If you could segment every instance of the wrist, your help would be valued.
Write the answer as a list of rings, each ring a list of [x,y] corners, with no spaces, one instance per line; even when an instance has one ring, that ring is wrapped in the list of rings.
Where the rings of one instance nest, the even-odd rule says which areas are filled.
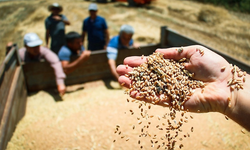
[[[57,78],[56,81],[58,87],[61,86],[63,86],[64,85],[65,87],[64,78]]]
[[[245,78],[245,80],[247,81],[243,82],[243,89],[235,90],[232,93],[231,107],[229,107],[225,113],[225,115],[226,115],[233,120],[238,123],[245,128],[250,131],[250,121],[249,123],[250,117],[250,96],[249,98],[250,92],[250,75],[246,75]]]

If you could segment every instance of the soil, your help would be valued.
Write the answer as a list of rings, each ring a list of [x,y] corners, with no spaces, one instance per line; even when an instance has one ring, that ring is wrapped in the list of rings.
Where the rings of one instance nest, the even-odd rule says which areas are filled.
[[[111,81],[112,89],[105,86],[110,80],[91,82],[67,87],[67,92],[64,96],[62,101],[55,101],[56,94],[52,91],[40,91],[36,93],[29,93],[27,104],[26,116],[20,121],[15,131],[11,140],[8,144],[7,150],[69,150],[96,149],[125,150],[140,149],[142,144],[143,149],[156,149],[156,147],[151,148],[150,138],[141,138],[141,144],[138,144],[140,131],[144,124],[138,125],[137,118],[140,114],[137,103],[127,102],[128,96],[124,94],[124,89],[120,88],[117,82]],[[126,23],[134,26],[136,32],[134,36],[134,40],[142,45],[145,44],[158,43],[160,39],[160,26],[166,26],[184,35],[203,43],[208,46],[228,54],[250,65],[250,19],[249,15],[230,12],[222,8],[190,1],[174,0],[157,0],[147,7],[135,8],[129,8],[126,3],[118,3],[98,4],[99,10],[99,15],[105,17],[108,23],[111,38],[118,33],[121,25]],[[217,113],[212,113],[196,114],[190,113],[186,114],[189,118],[188,122],[182,128],[183,132],[183,141],[178,143],[176,150],[181,143],[185,146],[181,149],[193,149],[208,150],[212,149],[225,150],[241,150],[250,148],[250,134],[244,129],[234,122],[226,119],[224,115]],[[36,32],[43,39],[45,39],[44,19],[51,14],[47,10],[47,6],[55,1],[33,1],[22,1],[0,2],[0,50],[0,61],[4,58],[4,48],[7,42],[12,41],[22,47],[23,37],[27,32]],[[67,32],[72,31],[81,32],[82,20],[88,16],[87,8],[90,2],[81,0],[64,0],[59,2],[64,8],[63,12],[71,22],[71,25],[66,27]],[[148,129],[150,133],[161,136],[162,132],[155,128],[156,124],[161,124],[165,121],[152,118],[152,123]],[[169,109],[153,105],[149,112],[156,116],[162,116]],[[114,134],[118,123],[121,127],[122,135]],[[185,133],[190,133],[190,138],[184,138]],[[133,110],[135,114],[131,116],[129,110]],[[194,127],[194,132],[191,132],[190,127]],[[137,127],[133,130],[132,128],[133,124]],[[125,135],[124,140],[120,137]],[[191,114],[194,119],[190,119]],[[125,140],[129,137],[129,141]]]
[[[139,137],[142,128],[147,122],[151,122],[148,132],[153,135],[155,134],[159,137],[164,136],[163,131],[157,130],[156,125],[163,127],[162,123],[167,123],[164,119],[158,120],[156,116],[163,116],[164,113],[169,112],[169,109],[154,105],[148,111],[148,115],[154,115],[155,117],[151,118],[139,125],[137,118],[140,114],[139,104],[131,101],[129,97],[124,94],[124,89],[120,88],[117,82],[104,80],[96,81],[67,87],[67,92],[62,101],[56,102],[51,94],[46,91],[41,91],[37,93],[31,93],[28,99],[26,115],[19,123],[11,140],[8,144],[7,150],[83,150],[81,149],[103,150],[107,149],[114,150],[124,150],[141,149],[140,146],[144,149],[156,149],[157,143],[154,148],[151,147],[150,137]],[[250,134],[244,129],[234,122],[226,119],[224,115],[217,113],[186,113],[185,116],[189,117],[188,122],[183,125],[179,137],[184,139],[177,144],[184,144],[183,150],[197,149],[202,150],[209,150],[213,149],[222,150],[241,150],[249,148]],[[120,126],[121,135],[115,134],[116,125]],[[112,89],[104,85],[110,81]],[[184,138],[185,133],[190,133],[190,137]],[[194,127],[194,132],[191,132],[191,127]],[[133,110],[134,114],[132,116],[130,110]],[[142,144],[137,144],[139,139]],[[180,146],[176,144],[176,150]],[[131,102],[126,102],[128,98]],[[135,129],[133,131],[133,125],[135,125]],[[163,142],[159,140],[160,145]],[[126,141],[128,137],[130,141]],[[189,118],[192,115],[193,119]],[[125,135],[125,138],[120,138]],[[146,109],[145,105],[143,108]]]

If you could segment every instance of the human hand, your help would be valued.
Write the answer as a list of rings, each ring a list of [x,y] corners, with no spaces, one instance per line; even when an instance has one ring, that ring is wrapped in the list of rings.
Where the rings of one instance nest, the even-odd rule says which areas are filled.
[[[6,54],[10,51],[13,46],[13,42],[8,42],[6,46]]]
[[[139,43],[135,43],[134,42],[133,47],[139,49],[140,48],[140,44]]]
[[[63,96],[64,95],[66,90],[66,86],[63,84],[59,85],[58,84],[57,88],[60,95],[61,96]]]
[[[182,47],[183,51],[181,53],[177,50],[181,48],[158,49],[155,51],[164,54],[164,58],[178,60],[182,58],[186,58],[190,60],[189,62],[185,64],[185,68],[195,75],[193,78],[199,80],[203,81],[206,85],[202,93],[202,89],[196,89],[195,91],[188,101],[185,102],[184,107],[185,109],[189,109],[189,111],[196,112],[199,110],[201,112],[217,111],[218,112],[225,113],[228,107],[228,96],[230,99],[231,95],[229,86],[227,85],[227,81],[233,77],[231,72],[230,65],[225,59],[213,52],[206,48],[202,46],[190,46],[186,47]],[[135,57],[127,57],[124,61],[124,65],[117,66],[117,72],[121,75],[118,80],[120,84],[125,84],[123,85],[128,88],[131,82],[129,78],[125,77],[124,75],[133,70],[133,67],[136,67],[143,63],[147,61],[146,57],[143,58],[134,56]],[[130,93],[130,97],[136,98],[137,95]],[[232,107],[234,106],[235,100],[231,98]],[[226,67],[223,71],[222,68],[225,66]],[[128,65],[129,67],[124,66]]]
[[[87,60],[90,56],[91,55],[91,51],[87,50],[84,50],[80,56],[80,59],[83,61]]]
[[[61,17],[56,15],[57,16],[53,16],[53,20],[54,19],[57,21],[62,21],[62,18]]]
[[[103,49],[106,50],[107,49],[107,45],[104,45]]]

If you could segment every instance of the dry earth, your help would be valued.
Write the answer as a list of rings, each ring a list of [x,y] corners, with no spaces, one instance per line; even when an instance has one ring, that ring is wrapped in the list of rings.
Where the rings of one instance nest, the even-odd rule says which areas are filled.
[[[108,89],[103,81],[97,81],[68,87],[63,101],[57,102],[53,99],[54,95],[47,91],[41,91],[37,93],[30,93],[28,100],[26,115],[20,122],[11,140],[8,145],[8,150],[54,150],[58,149],[63,150],[92,149],[109,149],[114,150],[119,149],[124,150],[141,149],[137,142],[141,126],[137,125],[135,131],[131,127],[138,122],[135,116],[139,116],[138,104],[126,102],[127,97],[124,93],[124,89],[119,89],[116,82],[110,82],[116,89]],[[189,1],[173,0],[158,0],[152,4],[150,8],[128,8],[125,3],[119,3],[99,4],[99,14],[105,17],[108,23],[109,29],[112,37],[117,34],[121,25],[125,23],[133,25],[136,29],[135,40],[142,44],[155,43],[159,42],[160,26],[166,25],[171,28],[180,33],[228,54],[250,65],[250,53],[249,49],[250,45],[250,20],[248,15],[229,12],[221,8],[201,4]],[[182,141],[186,150],[192,149],[207,150],[213,149],[220,150],[243,150],[249,148],[250,135],[247,131],[244,135],[240,126],[230,120],[226,120],[223,115],[216,113],[209,113],[205,114],[191,114],[195,118],[190,120],[183,128],[183,132],[188,132],[192,136]],[[54,1],[46,0],[48,1],[28,1],[0,2],[0,50],[0,60],[3,59],[5,44],[9,41],[15,41],[21,48],[23,35],[28,32],[36,32],[43,40],[45,35],[44,20],[49,14],[46,7]],[[63,12],[68,18],[72,24],[66,27],[67,31],[73,31],[81,32],[82,20],[88,16],[87,8],[90,3],[82,0],[64,0],[59,2],[65,7]],[[120,124],[122,133],[131,139],[127,142],[114,133],[116,124]],[[156,115],[162,115],[169,109],[155,106],[149,112]],[[153,123],[148,130],[158,135],[162,134],[154,126],[163,123],[152,118]],[[151,148],[149,139],[144,139],[141,144],[146,149],[157,149]],[[136,112],[132,117],[129,113],[130,108]],[[194,127],[194,133],[189,131],[192,126]],[[115,143],[112,142],[116,139]]]
[[[67,88],[68,92],[64,97],[64,101],[56,102],[48,92],[42,91],[30,95],[28,99],[26,115],[20,122],[9,144],[7,150],[81,150],[85,149],[98,150],[139,150],[141,145],[145,148],[143,149],[156,149],[157,144],[155,144],[155,148],[151,148],[150,138],[138,138],[142,128],[148,121],[152,122],[148,130],[149,133],[153,135],[155,134],[159,137],[163,136],[163,131],[157,130],[156,125],[163,127],[162,123],[166,123],[166,120],[162,119],[159,121],[156,116],[158,116],[163,116],[164,113],[169,112],[168,108],[164,108],[159,106],[153,105],[147,113],[156,117],[144,121],[140,126],[136,117],[140,117],[140,110],[137,103],[127,102],[128,96],[124,94],[124,90],[120,89],[117,82],[111,81],[111,85],[115,89],[107,89],[103,80],[76,85]],[[245,134],[241,133],[242,127],[230,120],[226,120],[225,116],[218,113],[208,113],[200,114],[188,113],[184,115],[190,118],[188,123],[184,124],[182,128],[184,134],[189,133],[190,138],[184,138],[183,134],[179,133],[183,140],[180,142],[184,145],[183,150],[209,150],[213,149],[220,150],[243,150],[249,148],[250,134],[244,130]],[[121,135],[114,133],[117,123],[120,127]],[[129,110],[133,110],[135,112],[133,116]],[[194,132],[191,132],[191,127],[194,127]],[[135,130],[131,129],[135,124]],[[141,140],[141,144],[138,144],[138,140]],[[158,144],[162,144],[161,139]],[[125,135],[124,139],[120,138]],[[129,141],[125,140],[129,137]],[[192,115],[193,119],[189,117]]]

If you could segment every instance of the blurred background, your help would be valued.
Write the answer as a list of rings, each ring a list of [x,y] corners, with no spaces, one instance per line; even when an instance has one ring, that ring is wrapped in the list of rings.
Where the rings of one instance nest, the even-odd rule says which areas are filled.
[[[157,43],[159,42],[160,34],[160,26],[167,26],[182,34],[218,50],[226,53],[250,65],[250,18],[248,6],[250,3],[246,3],[247,0],[227,1],[227,3],[210,0],[210,4],[208,0],[187,1],[181,0],[156,0],[143,7],[130,8],[126,2],[110,2],[111,0],[107,3],[99,3],[99,15],[104,17],[107,21],[111,37],[118,34],[120,26],[125,23],[134,26],[136,32],[134,36],[134,40],[142,44]],[[45,29],[44,22],[46,18],[50,13],[47,8],[52,2],[57,2],[63,6],[63,13],[70,20],[71,25],[66,27],[66,32],[73,31],[81,32],[82,22],[88,15],[88,6],[90,2],[94,2],[96,1],[73,0],[62,0],[58,1],[52,0],[0,0],[0,62],[2,61],[5,55],[5,45],[10,41],[17,43],[20,48],[23,46],[23,35],[29,32],[36,32],[45,42]],[[218,6],[212,5],[213,4],[218,4]],[[232,8],[229,10],[226,8]]]
[[[56,95],[54,91],[40,91],[28,94],[26,114],[18,124],[14,133],[7,146],[7,150],[101,150],[126,150],[141,149],[140,146],[143,145],[143,149],[148,149],[152,150],[151,145],[150,138],[142,139],[138,145],[139,135],[144,124],[138,125],[138,121],[136,117],[140,116],[140,109],[138,109],[138,103],[127,102],[128,96],[124,94],[124,89],[120,87],[118,83],[114,81],[109,81],[113,89],[110,89],[105,86],[107,81],[100,80],[96,81],[67,86],[67,93],[62,97],[63,101],[55,101],[52,94]],[[129,7],[127,2],[113,2],[109,1],[108,3],[98,3],[99,10],[98,14],[106,19],[111,37],[117,35],[122,24],[127,24],[132,25],[135,29],[134,40],[142,45],[160,42],[160,26],[167,26],[179,33],[220,51],[248,64],[250,64],[250,17],[248,8],[250,4],[249,0],[199,0],[195,1],[187,0],[154,0],[151,4],[140,7]],[[63,13],[72,24],[66,27],[66,32],[75,31],[81,33],[82,23],[83,19],[89,16],[88,11],[89,4],[97,1],[73,0],[0,0],[0,62],[2,62],[5,56],[5,46],[10,41],[17,44],[19,48],[23,47],[23,36],[29,32],[36,32],[45,43],[45,28],[44,21],[50,14],[47,7],[52,3],[56,2],[63,6]],[[250,133],[231,120],[227,120],[223,114],[210,112],[212,113],[186,113],[187,117],[193,116],[183,128],[183,134],[189,133],[192,137],[184,139],[177,145],[177,150],[180,144],[184,144],[183,150],[242,150],[249,149],[250,145]],[[168,109],[154,105],[147,113],[157,116],[161,116],[166,113]],[[162,124],[165,120],[161,119],[160,122],[156,117],[149,121],[153,122],[149,129],[150,132],[161,136],[162,132],[155,128],[157,124]],[[117,123],[121,126],[121,135],[114,134]],[[122,136],[130,137],[129,141],[120,138]],[[134,111],[135,115],[130,115],[130,110]],[[131,128],[136,124],[135,131]],[[193,126],[194,132],[189,131]]]

